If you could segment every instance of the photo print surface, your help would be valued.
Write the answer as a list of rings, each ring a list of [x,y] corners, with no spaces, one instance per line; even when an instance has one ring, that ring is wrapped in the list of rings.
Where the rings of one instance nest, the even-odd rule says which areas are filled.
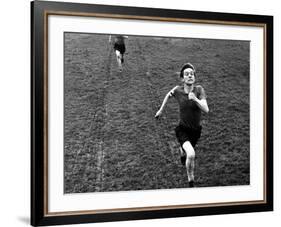
[[[250,76],[250,42],[237,40],[203,39],[138,36],[130,36],[115,34],[97,34],[65,32],[64,37],[64,193],[77,193],[166,189],[200,187],[250,185],[250,91],[249,82]],[[185,120],[192,129],[200,127],[200,131],[185,129],[180,131],[175,130]],[[196,99],[206,101],[208,112],[204,109]],[[190,90],[185,87],[189,83],[193,84]],[[188,77],[193,71],[194,81]],[[189,141],[191,145],[190,149],[184,141]],[[163,109],[161,107],[166,97],[167,99]],[[189,62],[191,67],[183,68]],[[161,114],[156,115],[161,108]],[[196,141],[193,145],[194,136]]]

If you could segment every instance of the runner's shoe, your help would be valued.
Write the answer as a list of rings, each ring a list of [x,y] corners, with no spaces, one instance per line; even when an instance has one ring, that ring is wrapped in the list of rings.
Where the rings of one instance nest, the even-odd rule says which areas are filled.
[[[189,187],[192,188],[194,187],[194,181],[189,181]]]

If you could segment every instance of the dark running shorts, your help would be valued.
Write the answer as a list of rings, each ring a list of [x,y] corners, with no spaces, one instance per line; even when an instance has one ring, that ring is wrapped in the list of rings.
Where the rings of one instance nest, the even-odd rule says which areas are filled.
[[[118,50],[121,54],[124,54],[126,50],[125,45],[126,44],[119,44],[115,43],[114,46],[114,50]]]
[[[181,146],[185,143],[183,142],[189,141],[194,148],[197,143],[198,139],[200,138],[201,134],[202,127],[200,126],[201,127],[197,130],[189,128],[184,127],[186,126],[178,125],[175,129],[175,131],[177,139]]]

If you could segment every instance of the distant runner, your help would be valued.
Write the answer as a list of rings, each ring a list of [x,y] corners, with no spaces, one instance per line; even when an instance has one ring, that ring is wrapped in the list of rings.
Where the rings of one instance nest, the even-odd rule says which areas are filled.
[[[118,35],[114,35],[113,38],[113,47],[115,51],[116,56],[119,69],[120,73],[123,69],[124,59],[124,54],[126,50],[125,43],[125,39],[129,38],[127,37],[129,36]],[[109,39],[109,43],[112,43],[112,37],[110,34]]]
[[[180,119],[179,125],[175,129],[177,139],[180,144],[181,163],[186,166],[187,173],[189,185],[190,187],[194,187],[194,179],[195,157],[195,153],[194,148],[197,142],[201,135],[201,131],[202,127],[200,123],[201,117],[201,112],[209,113],[209,109],[207,104],[205,91],[202,86],[198,85],[194,85],[195,81],[195,69],[193,65],[189,63],[185,63],[180,72],[180,77],[183,83],[183,85],[175,87],[167,93],[160,108],[157,112],[155,116],[157,119],[161,115],[165,106],[167,102],[170,97],[174,97],[177,101],[179,105]]]

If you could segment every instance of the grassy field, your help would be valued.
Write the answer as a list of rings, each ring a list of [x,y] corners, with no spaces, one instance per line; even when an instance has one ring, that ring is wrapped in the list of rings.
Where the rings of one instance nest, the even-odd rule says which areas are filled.
[[[126,44],[125,67],[123,72],[119,72],[113,49],[109,44],[107,35],[65,33],[65,49],[64,116],[65,120],[64,137],[64,193],[158,189],[181,188],[188,187],[187,178],[185,168],[180,162],[178,145],[175,136],[174,129],[178,123],[178,107],[176,101],[171,99],[161,119],[155,120],[154,116],[167,92],[181,82],[175,72],[179,71],[184,62],[190,62],[195,65],[197,72],[196,83],[202,85],[205,89],[210,112],[202,115],[202,135],[196,147],[196,160],[195,175],[196,187],[224,186],[229,185],[246,185],[250,183],[249,116],[249,42],[238,41],[196,39],[184,39],[141,37],[130,36]]]

